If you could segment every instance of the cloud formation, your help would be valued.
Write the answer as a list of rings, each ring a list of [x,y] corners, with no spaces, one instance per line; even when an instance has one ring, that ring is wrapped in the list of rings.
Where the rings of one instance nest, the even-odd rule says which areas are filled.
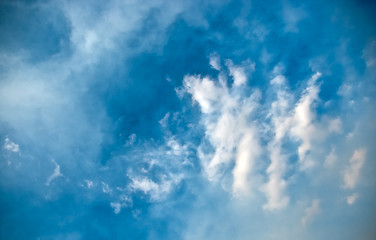
[[[48,178],[46,182],[46,186],[49,186],[53,180],[55,180],[57,178],[64,176],[60,171],[60,165],[55,162],[57,161],[53,160],[51,161],[55,164],[55,168],[53,172]]]
[[[339,239],[374,239],[375,168],[374,157],[375,127],[375,29],[372,24],[376,5],[370,2],[286,1],[174,1],[160,0],[142,1],[124,0],[93,1],[89,4],[69,0],[57,1],[1,1],[0,6],[0,82],[0,175],[1,239],[245,239],[327,239],[335,236]]]
[[[199,104],[200,108],[204,115],[202,121],[205,127],[205,134],[210,143],[214,148],[214,153],[210,154],[201,153],[201,159],[208,177],[211,180],[217,181],[225,176],[220,172],[227,167],[234,161],[232,191],[236,194],[248,194],[250,191],[250,178],[254,163],[260,154],[260,150],[258,134],[253,124],[247,120],[250,116],[257,106],[257,101],[259,97],[259,92],[255,91],[249,96],[244,98],[239,96],[239,87],[245,84],[247,79],[244,67],[240,66],[235,66],[231,61],[227,61],[229,70],[233,83],[231,87],[227,87],[227,77],[221,73],[217,82],[207,77],[193,76],[186,76],[184,79],[184,86],[186,91],[191,94],[194,101]]]
[[[318,199],[314,199],[313,201],[312,199],[312,204],[308,207],[305,210],[305,215],[302,217],[301,222],[305,227],[308,223],[309,223],[319,214],[320,210],[320,200]]]
[[[364,148],[359,149],[355,150],[352,156],[349,160],[348,166],[345,169],[343,178],[344,180],[344,186],[342,186],[346,189],[354,189],[358,182],[358,180],[360,176],[360,172],[365,162],[366,158],[366,154],[367,150]]]
[[[7,137],[6,137],[4,142],[4,146],[3,146],[5,150],[6,150],[16,153],[20,152],[20,150],[19,145],[13,142]]]

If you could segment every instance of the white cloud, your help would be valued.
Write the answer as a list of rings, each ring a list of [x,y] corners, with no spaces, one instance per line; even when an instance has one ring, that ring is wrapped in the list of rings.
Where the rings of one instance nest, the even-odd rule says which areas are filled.
[[[5,150],[16,153],[19,153],[20,151],[19,145],[13,142],[7,137],[6,136],[5,141],[4,146],[3,146]]]
[[[55,162],[57,161],[53,160],[51,161],[55,164],[55,168],[53,173],[49,176],[47,180],[46,185],[49,186],[52,181],[57,178],[60,177],[64,176],[60,171],[60,165]]]
[[[271,163],[267,169],[268,177],[268,182],[262,187],[262,191],[266,194],[267,199],[267,203],[263,205],[263,208],[267,210],[275,210],[284,208],[288,205],[289,201],[289,197],[286,195],[285,191],[287,186],[287,182],[283,179],[286,169],[286,156],[280,153],[281,147],[279,143],[271,144],[270,143],[269,147]]]
[[[168,177],[165,175],[163,175],[159,183],[155,182],[149,178],[147,177],[131,177],[129,176],[132,182],[129,186],[129,188],[133,191],[141,191],[145,194],[150,196],[150,201],[159,201],[165,198],[171,191],[174,185],[176,185],[181,181],[182,177],[180,176],[172,176]]]
[[[116,214],[119,214],[121,210],[122,206],[122,204],[118,202],[111,202],[110,205],[114,210],[115,215]]]
[[[250,96],[242,98],[239,95],[239,90],[234,88],[246,83],[245,69],[241,66],[235,66],[230,60],[227,63],[230,73],[234,80],[233,87],[228,87],[226,82],[227,80],[225,74],[221,72],[217,81],[211,79],[207,77],[193,76],[185,76],[184,81],[184,86],[187,92],[191,94],[194,102],[198,103],[203,114],[202,121],[205,127],[205,134],[210,143],[214,148],[213,154],[204,154],[202,151],[199,156],[201,160],[208,178],[212,180],[216,181],[223,177],[220,169],[225,166],[229,166],[234,162],[232,191],[236,195],[248,194],[250,190],[250,180],[253,166],[261,151],[259,144],[257,131],[252,122],[248,121],[250,115],[258,105],[257,102],[260,97],[260,92],[256,90]]]
[[[94,182],[90,180],[84,180],[85,184],[86,182],[87,188],[91,189],[89,188],[92,188],[94,186]]]
[[[159,123],[161,126],[166,128],[167,127],[170,115],[170,114],[168,111],[163,118],[159,121]]]
[[[231,60],[227,60],[226,63],[227,66],[229,71],[229,75],[233,78],[234,81],[233,86],[239,86],[244,85],[247,81],[247,74],[246,72],[250,70],[253,71],[255,67],[255,64],[248,61],[243,62],[242,65],[235,65]]]
[[[277,75],[277,76],[273,78],[270,82],[272,85],[284,85],[286,82],[286,78],[282,75]],[[284,92],[279,92],[277,93],[281,94]]]
[[[199,156],[209,180],[217,181],[226,176],[226,168],[234,166],[232,172],[233,176],[232,190],[234,194],[245,193],[251,189],[252,170],[263,150],[259,143],[259,133],[272,131],[273,135],[268,144],[267,148],[271,162],[267,170],[268,180],[261,188],[268,200],[263,209],[272,210],[285,208],[289,202],[289,198],[286,194],[286,188],[288,184],[284,177],[287,166],[287,155],[282,154],[282,147],[285,137],[289,137],[299,144],[297,151],[298,153],[300,169],[304,170],[314,165],[312,158],[308,156],[315,143],[327,135],[322,123],[316,117],[315,105],[319,99],[318,95],[320,89],[317,81],[322,73],[315,73],[308,81],[307,87],[302,93],[294,107],[294,96],[287,90],[287,80],[280,73],[283,69],[278,65],[273,72],[275,76],[271,81],[271,86],[278,98],[271,103],[271,107],[266,114],[271,123],[258,124],[256,120],[252,120],[250,116],[258,106],[260,95],[256,88],[252,94],[247,96],[243,90],[237,87],[245,84],[247,80],[245,63],[241,66],[236,66],[228,59],[226,65],[229,70],[229,74],[234,80],[232,86],[228,86],[226,74],[223,70],[218,76],[218,80],[213,80],[208,77],[194,76],[184,76],[184,87],[186,92],[192,95],[193,102],[198,104],[203,114],[201,121],[205,128],[205,135],[214,149],[212,153],[207,153],[199,150]],[[343,124],[339,118],[329,120],[329,132],[340,132]]]
[[[188,154],[187,145],[182,145],[178,143],[175,139],[171,139],[167,142],[167,146],[171,149],[166,151],[166,154],[171,155],[182,156]]]
[[[289,202],[289,197],[286,195],[285,190],[288,183],[283,179],[286,169],[287,156],[281,154],[282,146],[282,141],[290,129],[291,121],[291,117],[289,111],[292,97],[286,90],[285,84],[286,82],[285,76],[278,75],[270,81],[276,91],[277,99],[271,104],[271,108],[268,115],[271,119],[271,126],[274,134],[273,139],[268,145],[269,155],[271,162],[267,170],[269,181],[262,187],[262,191],[267,195],[267,203],[262,207],[267,210],[274,210],[283,208],[287,206]]]
[[[128,197],[125,195],[121,195],[119,201],[114,202],[110,202],[110,206],[114,209],[114,213],[117,214],[119,214],[120,213],[122,208],[130,207],[134,204],[133,203],[132,199]]]
[[[287,176],[287,169],[307,170],[315,164],[318,156],[324,157],[314,149],[322,145],[328,135],[334,133],[341,134],[343,122],[340,117],[317,116],[316,105],[320,103],[319,94],[321,73],[317,72],[307,81],[306,88],[298,95],[297,100],[288,87],[288,80],[282,75],[283,66],[278,65],[272,72],[273,77],[270,83],[270,89],[276,98],[271,102],[266,101],[265,108],[259,108],[260,92],[256,89],[239,87],[246,84],[247,78],[244,66],[236,66],[229,60],[225,63],[229,71],[221,70],[217,79],[197,75],[184,77],[184,88],[187,93],[191,94],[193,102],[201,108],[201,123],[204,127],[206,141],[202,142],[198,150],[198,156],[205,171],[206,176],[210,181],[219,182],[225,190],[231,192],[235,196],[248,196],[252,191],[254,186],[260,184],[256,169],[264,154],[269,157],[270,163],[266,169],[267,179],[259,189],[264,193],[267,200],[263,206],[264,210],[272,211],[285,208],[289,204],[290,200],[287,189],[293,176]],[[306,208],[306,214],[301,220],[304,226],[319,212],[319,200],[315,199],[310,207]],[[331,151],[325,158],[324,165],[326,169],[331,167],[337,162],[337,155],[334,146]],[[291,155],[295,154],[294,149],[298,156],[298,163],[288,161]],[[287,147],[285,143],[291,141],[296,148]],[[228,84],[228,76],[234,79],[233,84]],[[266,116],[263,123],[257,121]],[[212,149],[207,147],[208,142]],[[262,138],[263,144],[260,144]]]
[[[212,68],[219,71],[221,70],[220,58],[218,54],[214,53],[212,53],[209,58],[209,63]]]
[[[175,92],[179,99],[182,99],[183,98],[185,93],[185,89],[181,87],[176,87],[178,88],[174,88]]]
[[[301,169],[305,169],[311,167],[314,163],[307,158],[307,153],[311,150],[312,142],[317,135],[318,131],[317,127],[314,122],[316,119],[316,112],[312,109],[313,105],[318,99],[319,87],[316,82],[321,75],[320,73],[317,73],[312,76],[308,83],[308,87],[304,91],[300,99],[296,105],[294,111],[293,120],[291,131],[292,136],[296,137],[297,139],[301,141],[301,145],[298,148],[298,153]]]
[[[126,145],[133,145],[136,141],[137,137],[135,133],[132,133],[132,134],[128,136],[128,142],[127,140]]]
[[[251,128],[246,129],[244,134],[241,138],[237,147],[237,150],[235,166],[233,170],[233,190],[235,195],[246,194],[249,192],[250,184],[251,182],[249,178],[255,161],[261,153],[261,149],[259,145],[258,140],[255,129]]]
[[[101,184],[102,182],[102,192],[105,193],[109,194],[112,193],[112,190],[108,184],[102,181]]]
[[[321,129],[315,113],[314,106],[315,102],[318,101],[319,85],[316,80],[322,75],[319,73],[314,74],[308,82],[308,86],[303,92],[295,105],[293,103],[293,95],[288,91],[286,78],[281,73],[283,67],[277,66],[272,72],[277,75],[271,81],[271,86],[276,95],[277,99],[271,103],[271,107],[268,112],[267,118],[270,118],[271,126],[270,124],[269,129],[274,134],[271,140],[268,144],[268,151],[271,162],[267,170],[268,178],[268,182],[260,188],[266,195],[268,201],[263,207],[268,210],[274,210],[283,208],[287,206],[289,202],[289,198],[285,192],[288,184],[284,178],[284,176],[287,166],[287,156],[281,153],[283,150],[282,146],[286,139],[285,137],[290,136],[299,144],[298,149],[298,153],[300,169],[303,170],[313,166],[314,162],[307,157],[313,146],[314,141],[324,136]],[[333,131],[337,131],[341,123],[337,118],[333,122]]]
[[[320,211],[320,200],[318,199],[314,199],[312,202],[311,206],[307,207],[305,210],[305,215],[302,217],[301,222],[304,225],[302,226],[307,226],[307,224],[308,224],[317,216]]]
[[[360,171],[364,164],[365,163],[366,155],[367,150],[364,148],[360,148],[362,149],[355,150],[350,160],[348,165],[345,170],[344,175],[344,183],[343,187],[346,189],[354,189],[358,181],[360,175]]]
[[[356,193],[355,193],[351,195],[346,198],[348,205],[353,205],[355,202],[359,197],[360,196]]]
[[[200,76],[184,76],[184,86],[188,93],[192,94],[193,99],[199,104],[203,113],[210,113],[214,111],[214,107],[215,108],[219,106],[214,106],[220,98],[227,95],[224,88],[215,86],[214,82],[207,77],[201,79]]]
[[[131,178],[132,181],[131,188],[136,190],[140,190],[144,192],[145,193],[147,193],[151,191],[157,191],[159,186],[154,182],[151,180],[147,178]]]

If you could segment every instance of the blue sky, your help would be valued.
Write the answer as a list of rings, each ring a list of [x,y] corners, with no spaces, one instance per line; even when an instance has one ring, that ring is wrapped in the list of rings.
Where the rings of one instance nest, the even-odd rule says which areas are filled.
[[[376,54],[375,2],[362,0],[330,1],[213,1],[114,0],[106,1],[0,1],[0,239],[194,239],[258,239],[262,240],[283,239],[353,239],[372,240],[376,235],[375,118]]]

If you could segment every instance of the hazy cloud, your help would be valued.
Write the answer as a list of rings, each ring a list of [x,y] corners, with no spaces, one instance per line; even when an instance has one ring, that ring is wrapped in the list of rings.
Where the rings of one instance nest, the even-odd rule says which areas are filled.
[[[317,215],[319,214],[320,210],[320,200],[318,199],[313,199],[312,202],[311,206],[307,207],[305,210],[305,215],[302,217],[301,222],[303,225],[304,226],[308,225],[316,216]]]
[[[364,164],[365,163],[367,150],[364,148],[359,149],[355,150],[352,156],[349,161],[349,163],[346,168],[344,172],[344,186],[342,186],[346,189],[354,189],[357,183],[360,176],[360,172]]]

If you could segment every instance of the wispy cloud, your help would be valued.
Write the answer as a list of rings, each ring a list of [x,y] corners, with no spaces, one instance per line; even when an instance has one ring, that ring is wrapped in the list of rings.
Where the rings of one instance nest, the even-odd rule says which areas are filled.
[[[19,145],[13,142],[7,137],[5,139],[3,148],[8,151],[16,153],[19,153],[20,151]]]
[[[320,206],[320,200],[318,199],[314,199],[313,201],[312,199],[312,204],[308,207],[305,210],[305,215],[302,217],[301,222],[304,225],[302,226],[306,226],[311,222],[312,222],[315,217],[319,214],[321,209]]]
[[[362,205],[374,202],[374,164],[371,160],[375,154],[373,148],[375,128],[375,42],[372,24],[374,4],[369,1],[360,4],[349,1],[339,3],[319,0],[310,2],[276,1],[271,4],[264,1],[218,1],[118,0],[83,2],[68,0],[58,2],[38,1],[1,1],[0,29],[0,136],[2,140],[0,152],[0,204],[7,209],[2,215],[1,236],[7,239],[118,239],[289,239],[329,238],[335,234],[340,238],[369,239],[372,226],[368,218],[373,206]],[[319,213],[321,222],[312,224]],[[351,224],[355,218],[359,224]],[[20,224],[26,227],[18,231]]]
[[[209,179],[217,181],[223,177],[221,173],[221,167],[227,167],[234,161],[235,165],[232,172],[233,176],[233,182],[232,187],[234,194],[246,194],[250,192],[250,179],[251,173],[254,163],[261,152],[257,132],[252,123],[247,120],[257,106],[257,101],[260,93],[256,91],[248,97],[244,98],[240,98],[237,94],[237,87],[246,84],[247,77],[243,66],[235,66],[231,61],[227,61],[231,77],[234,81],[232,87],[227,87],[227,77],[222,73],[219,77],[218,82],[207,77],[193,76],[186,76],[184,79],[184,85],[187,92],[192,95],[194,102],[198,103],[204,115],[202,121],[205,127],[205,133],[207,138],[215,149],[213,155],[202,155],[201,159]]]
[[[355,150],[352,156],[349,161],[348,165],[345,170],[344,173],[343,180],[344,178],[344,183],[343,187],[346,189],[354,189],[358,182],[358,180],[360,176],[360,172],[364,164],[365,163],[367,150],[364,148],[359,149]]]
[[[331,168],[335,164],[338,159],[336,152],[334,147],[333,146],[330,152],[326,157],[324,162],[324,166],[327,168]]]
[[[57,178],[64,176],[61,172],[60,169],[60,165],[54,160],[51,161],[55,164],[55,168],[53,172],[48,178],[46,182],[46,185],[49,186],[53,180],[55,180]]]
[[[149,196],[151,201],[159,201],[164,199],[172,190],[174,186],[175,185],[179,183],[181,179],[182,178],[178,176],[174,176],[169,178],[167,176],[163,175],[159,183],[157,183],[150,179],[146,177],[130,177],[132,182],[129,186],[132,191],[141,191],[145,194]]]
[[[221,70],[221,66],[220,59],[219,55],[215,53],[212,53],[209,58],[210,61],[209,62],[210,66],[214,69],[219,71]]]
[[[284,179],[285,172],[287,168],[287,156],[281,153],[282,149],[283,140],[290,130],[291,118],[290,110],[292,102],[292,96],[287,92],[286,81],[285,77],[282,75],[278,75],[270,81],[278,98],[271,104],[271,108],[268,117],[270,117],[273,131],[273,140],[268,145],[268,150],[271,162],[267,170],[268,176],[269,177],[268,182],[264,185],[262,190],[265,192],[268,202],[262,207],[269,210],[280,209],[286,207],[289,201],[289,197],[285,193],[287,183]]]

